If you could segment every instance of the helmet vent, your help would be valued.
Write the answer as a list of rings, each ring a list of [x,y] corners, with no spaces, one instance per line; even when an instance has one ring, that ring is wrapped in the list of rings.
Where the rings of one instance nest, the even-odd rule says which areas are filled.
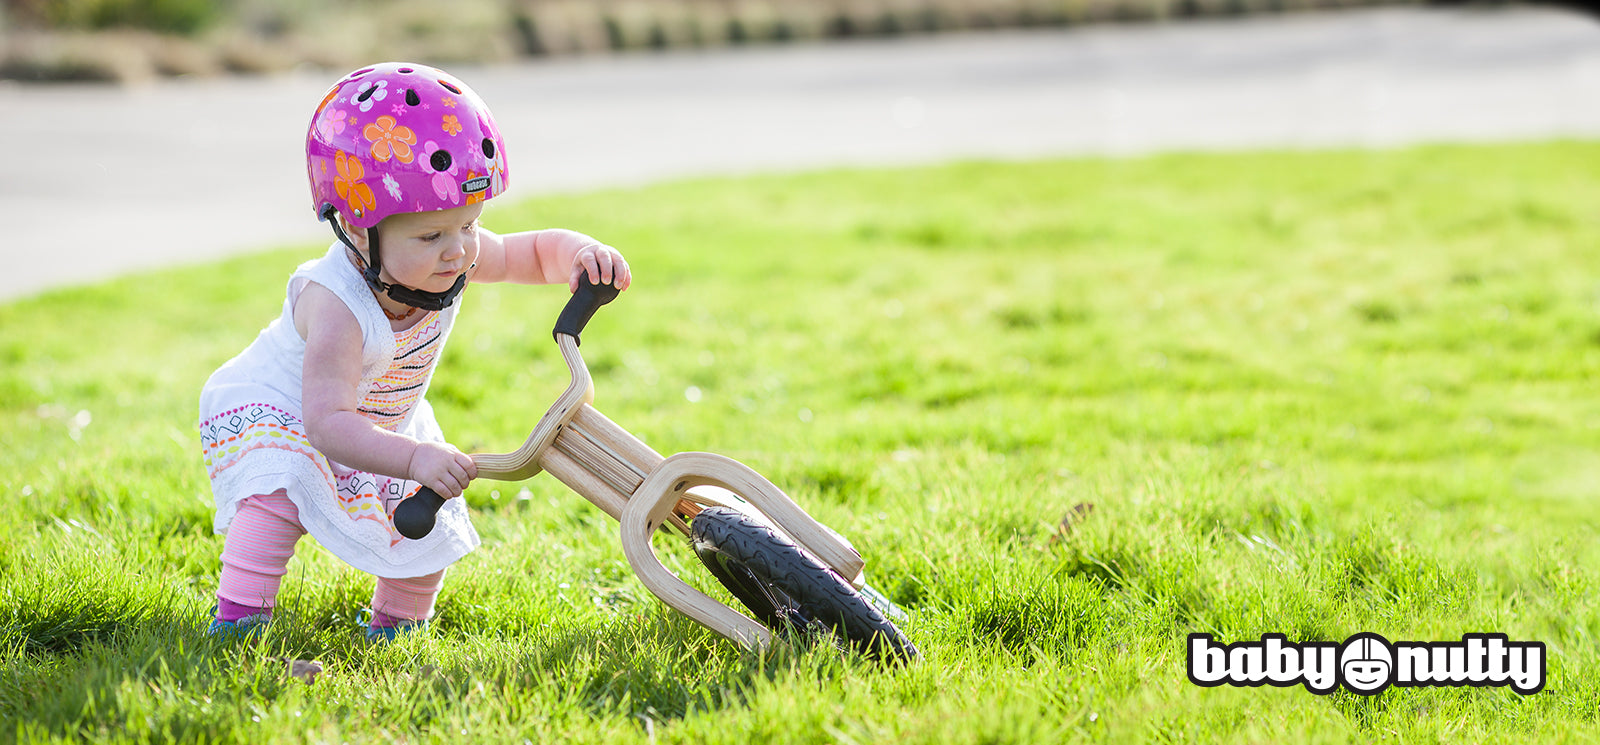
[[[493,141],[488,138],[483,138],[481,145],[482,151],[486,158],[493,159],[495,156],[495,146]]]
[[[452,158],[448,151],[442,150],[437,150],[430,156],[430,163],[434,170],[441,172],[448,170],[451,166],[452,162]]]
[[[416,106],[420,104],[420,98],[414,89],[408,89],[406,92],[405,100],[408,105],[412,106]]]
[[[461,89],[452,84],[442,79],[438,81],[440,85],[452,93],[459,95],[461,94]]]
[[[374,85],[367,88],[358,96],[357,101],[360,102],[367,102],[377,90],[380,86]]]
[[[398,68],[398,72],[402,74],[409,74],[414,72],[414,69],[409,67]]]

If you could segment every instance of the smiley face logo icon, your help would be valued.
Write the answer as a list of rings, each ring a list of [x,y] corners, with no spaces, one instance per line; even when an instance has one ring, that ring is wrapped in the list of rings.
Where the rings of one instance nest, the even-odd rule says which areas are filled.
[[[1365,695],[1375,695],[1391,683],[1394,655],[1386,639],[1374,633],[1359,633],[1348,638],[1341,648],[1339,658],[1342,681],[1348,690]]]

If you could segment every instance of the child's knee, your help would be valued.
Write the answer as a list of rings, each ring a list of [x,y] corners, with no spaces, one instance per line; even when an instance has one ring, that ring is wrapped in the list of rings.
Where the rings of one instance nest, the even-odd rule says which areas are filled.
[[[289,525],[302,534],[305,532],[298,516],[298,508],[288,495],[286,488],[281,488],[269,493],[252,495],[241,501],[240,506],[241,511],[246,504],[258,509],[263,510]]]
[[[281,576],[286,573],[286,564],[293,554],[295,545],[304,532],[297,520],[285,519],[281,506],[273,503],[279,499],[293,510],[293,505],[282,490],[272,495],[254,495],[243,500],[229,527],[221,559],[225,566],[233,566],[255,574]]]

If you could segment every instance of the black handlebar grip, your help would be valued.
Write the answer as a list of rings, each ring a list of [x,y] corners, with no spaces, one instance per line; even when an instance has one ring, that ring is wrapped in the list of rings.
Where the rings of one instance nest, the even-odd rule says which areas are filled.
[[[393,517],[393,523],[397,531],[408,539],[417,540],[426,536],[434,529],[437,513],[446,501],[431,488],[422,487],[411,497],[402,501],[396,508]]]
[[[586,273],[580,275],[578,288],[561,312],[553,330],[553,336],[563,334],[570,335],[581,345],[580,334],[599,307],[612,301],[620,291],[612,285],[596,285],[591,282]]]

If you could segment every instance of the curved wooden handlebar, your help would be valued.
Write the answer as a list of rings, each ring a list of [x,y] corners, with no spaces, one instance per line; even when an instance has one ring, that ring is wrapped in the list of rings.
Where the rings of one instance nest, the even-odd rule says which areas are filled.
[[[507,481],[517,481],[531,478],[542,470],[539,461],[541,455],[555,439],[560,430],[577,412],[581,405],[593,402],[594,396],[592,378],[579,351],[577,338],[566,334],[556,334],[556,341],[571,374],[571,381],[568,387],[536,425],[523,445],[514,452],[503,454],[476,454],[471,456],[478,467],[479,477]]]

